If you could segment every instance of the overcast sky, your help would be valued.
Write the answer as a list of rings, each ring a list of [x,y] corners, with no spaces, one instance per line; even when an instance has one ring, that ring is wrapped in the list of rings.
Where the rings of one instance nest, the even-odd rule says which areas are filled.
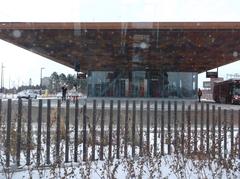
[[[0,22],[104,22],[115,21],[119,22],[124,21],[163,21],[167,22],[180,21],[240,21],[240,0],[2,0],[0,8]],[[40,67],[46,67],[43,71],[43,76],[49,76],[53,71],[62,72],[66,74],[70,73],[75,74],[74,70],[46,59],[37,55],[4,42],[0,40],[0,63],[3,63],[5,67],[4,70],[5,87],[16,85],[28,84],[30,77],[35,85],[40,83]],[[229,65],[219,69],[219,75],[225,78],[227,73],[240,73],[240,62],[237,62],[232,65]],[[199,86],[201,87],[205,74],[201,74],[199,77]]]

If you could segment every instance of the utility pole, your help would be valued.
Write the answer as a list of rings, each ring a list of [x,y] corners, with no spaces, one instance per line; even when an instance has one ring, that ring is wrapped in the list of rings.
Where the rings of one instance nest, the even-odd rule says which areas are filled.
[[[32,84],[32,79],[30,77],[29,81],[29,85],[31,88]]]
[[[11,84],[10,86],[11,78],[9,75],[9,91],[10,89]]]

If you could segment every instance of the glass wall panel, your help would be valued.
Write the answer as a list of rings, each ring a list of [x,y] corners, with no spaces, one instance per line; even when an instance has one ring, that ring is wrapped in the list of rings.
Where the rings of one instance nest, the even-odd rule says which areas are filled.
[[[197,91],[197,73],[191,72],[172,72],[150,71],[138,71],[124,72],[102,71],[94,71],[89,73],[88,82],[88,95],[98,97],[150,97],[173,98],[195,98]]]
[[[132,96],[135,97],[144,97],[144,83],[145,75],[145,71],[133,71],[132,74],[132,85],[131,83],[132,89]]]
[[[168,92],[170,99],[171,97],[188,98],[192,98],[196,97],[196,92],[197,94],[196,88],[197,90],[197,73],[191,72],[168,72],[168,79],[169,81]]]

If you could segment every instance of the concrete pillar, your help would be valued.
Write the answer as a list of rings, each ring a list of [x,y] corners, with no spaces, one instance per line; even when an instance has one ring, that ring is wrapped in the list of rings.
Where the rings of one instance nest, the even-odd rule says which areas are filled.
[[[129,79],[126,79],[125,82],[125,93],[126,97],[129,96]]]

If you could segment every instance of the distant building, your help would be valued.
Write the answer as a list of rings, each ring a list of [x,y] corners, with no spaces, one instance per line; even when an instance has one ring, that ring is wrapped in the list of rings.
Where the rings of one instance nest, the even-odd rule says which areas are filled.
[[[205,99],[209,100],[213,100],[213,95],[212,97],[213,91],[214,83],[222,81],[224,81],[224,78],[220,77],[218,78],[210,78],[210,81],[204,81],[203,84],[203,88],[202,92],[203,94],[202,98]]]
[[[226,79],[240,79],[240,74],[239,73],[236,73],[232,74],[226,74]]]

